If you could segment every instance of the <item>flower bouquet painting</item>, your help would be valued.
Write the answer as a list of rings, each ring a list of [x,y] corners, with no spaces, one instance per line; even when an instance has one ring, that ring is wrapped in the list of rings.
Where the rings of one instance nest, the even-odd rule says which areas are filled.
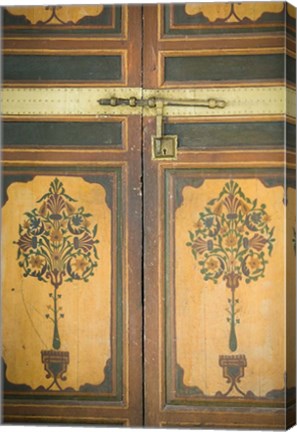
[[[19,239],[13,243],[18,245],[17,259],[25,277],[34,277],[42,284],[51,285],[49,296],[51,303],[45,306],[48,310],[44,317],[52,322],[53,333],[50,350],[43,350],[40,355],[47,374],[47,378],[53,379],[48,390],[55,386],[61,391],[59,380],[65,381],[65,375],[69,361],[69,352],[61,351],[61,338],[59,330],[59,321],[64,318],[62,303],[62,287],[64,283],[73,283],[79,280],[87,282],[93,275],[99,259],[96,246],[99,242],[97,238],[97,225],[91,226],[90,219],[93,215],[85,211],[84,207],[79,207],[76,200],[67,194],[62,182],[56,177],[50,184],[48,191],[37,202],[37,207],[25,213],[26,219],[23,225],[19,225]]]
[[[274,227],[270,227],[271,216],[267,213],[265,204],[259,204],[257,199],[252,200],[246,196],[237,182],[232,180],[226,183],[217,197],[208,202],[207,206],[199,214],[194,231],[189,231],[190,241],[186,243],[191,249],[193,255],[198,264],[200,273],[205,281],[211,281],[216,284],[220,281],[224,281],[226,286],[231,291],[228,300],[228,310],[229,336],[228,345],[231,352],[236,352],[238,345],[236,327],[240,322],[237,307],[239,300],[236,295],[236,290],[240,285],[249,284],[264,277],[268,259],[273,250],[274,238]],[[236,383],[236,379],[243,375],[242,368],[246,366],[246,360],[240,357],[240,365],[238,365],[238,373],[229,378],[233,383],[232,388]],[[224,377],[228,372],[228,356],[224,356]],[[229,356],[234,373],[234,362],[238,356]]]

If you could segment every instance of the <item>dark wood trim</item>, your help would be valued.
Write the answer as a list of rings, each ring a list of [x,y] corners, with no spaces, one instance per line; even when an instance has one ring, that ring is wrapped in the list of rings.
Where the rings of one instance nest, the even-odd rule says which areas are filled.
[[[23,39],[3,39],[3,52],[6,54],[21,54],[25,52],[30,52],[33,56],[34,51],[47,50],[52,50],[57,53],[62,50],[85,50],[89,49],[112,50],[127,49],[129,42],[120,40],[100,39],[93,40],[87,39],[85,40],[80,38],[74,39],[61,39],[58,41],[52,38],[28,39]]]
[[[284,37],[274,35],[270,37],[262,35],[258,37],[251,37],[249,34],[245,37],[240,36],[238,37],[222,35],[215,37],[194,38],[190,36],[186,39],[182,38],[175,38],[168,40],[163,40],[159,41],[159,48],[162,50],[189,50],[193,49],[198,50],[209,50],[209,51],[221,49],[233,51],[234,49],[259,50],[267,49],[268,53],[270,48],[278,48],[283,49],[284,45]]]
[[[142,121],[140,117],[130,117],[129,122],[128,136],[129,150],[128,167],[129,165],[128,184],[123,185],[126,190],[127,218],[126,240],[128,243],[128,248],[127,266],[125,270],[127,278],[127,289],[128,295],[126,307],[128,316],[127,317],[128,325],[125,333],[128,340],[128,387],[127,391],[129,395],[129,422],[130,426],[139,427],[143,426],[143,334],[142,322],[143,310],[142,277],[142,257],[143,253],[142,234],[142,188],[141,179],[142,175],[141,146],[141,138]]]
[[[157,6],[153,5],[145,5],[143,14],[144,18],[144,40],[143,75],[143,84],[144,88],[157,88],[158,78],[157,79],[158,71],[158,42],[157,27],[158,29],[157,20]]]
[[[128,37],[127,70],[127,87],[140,87],[142,78],[142,68],[141,64],[142,60],[142,7],[139,5],[131,5],[128,9],[128,19],[127,23],[128,27]]]
[[[144,400],[145,404],[145,425],[149,427],[156,427],[160,425],[160,412],[162,408],[162,396],[164,392],[164,383],[161,379],[162,375],[161,369],[162,367],[161,360],[159,353],[164,341],[160,340],[160,334],[159,329],[161,325],[161,320],[160,309],[164,306],[159,291],[160,282],[159,277],[159,254],[158,250],[159,238],[159,194],[160,188],[158,182],[158,163],[151,162],[151,137],[155,132],[155,121],[151,118],[144,118],[143,141],[144,139],[144,190],[145,202],[150,204],[144,206],[144,318],[144,328],[145,382]]]

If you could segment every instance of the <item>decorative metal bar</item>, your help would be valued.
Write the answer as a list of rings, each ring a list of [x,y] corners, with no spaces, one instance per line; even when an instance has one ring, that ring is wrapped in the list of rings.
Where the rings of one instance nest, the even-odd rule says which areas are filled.
[[[205,100],[190,99],[178,100],[166,100],[165,98],[164,103],[168,106],[184,106],[193,107],[191,106],[198,107],[207,107],[211,109],[218,108],[225,108],[227,104],[224,100],[218,100],[213,98],[209,98],[211,99]]]
[[[226,104],[225,100],[219,100],[212,98],[206,100],[190,99],[173,99],[159,98],[151,97],[147,99],[137,99],[136,97],[124,98],[118,98],[113,96],[113,97],[106,99],[99,99],[98,101],[100,105],[111,106],[126,106],[135,107],[142,106],[142,107],[146,106],[150,108],[156,108],[159,101],[164,106],[185,106],[192,107],[190,106],[199,107],[206,107],[211,109],[218,108],[225,108]]]

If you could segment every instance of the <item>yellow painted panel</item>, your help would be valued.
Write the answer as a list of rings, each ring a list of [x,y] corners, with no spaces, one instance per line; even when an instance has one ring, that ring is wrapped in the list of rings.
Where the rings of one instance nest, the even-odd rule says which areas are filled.
[[[47,377],[41,359],[41,350],[52,350],[53,330],[53,323],[51,319],[46,319],[46,315],[51,313],[53,288],[49,280],[40,281],[35,277],[23,277],[24,270],[18,265],[17,256],[18,245],[13,243],[19,239],[19,224],[27,224],[27,218],[24,213],[40,207],[36,202],[47,192],[54,177],[46,176],[36,176],[32,181],[25,183],[15,182],[8,187],[8,199],[2,213],[3,229],[2,233],[3,269],[3,291],[2,295],[3,317],[3,355],[7,368],[7,379],[14,384],[26,384],[35,389],[41,386],[48,388],[50,381]],[[80,178],[59,176],[67,194],[78,201],[70,204],[75,208],[82,206],[89,212],[92,225],[98,224],[97,238],[100,242],[96,245],[99,258],[98,265],[94,270],[94,276],[90,277],[88,283],[81,280],[67,282],[65,277],[57,292],[62,296],[59,300],[60,313],[64,315],[58,322],[61,341],[61,347],[56,352],[69,352],[69,362],[66,374],[67,379],[64,383],[60,382],[62,388],[70,387],[77,391],[84,383],[99,384],[104,380],[104,369],[106,362],[111,356],[110,336],[111,317],[111,212],[105,201],[105,190],[101,185],[88,183]],[[75,271],[79,273],[83,265],[81,258],[77,258],[74,264]],[[35,271],[38,266],[35,261]]]
[[[214,22],[218,19],[222,19],[227,18],[231,11],[230,4],[226,3],[216,3],[204,5],[200,3],[187,3],[185,6],[185,13],[191,16],[194,15],[201,13],[206,17],[207,17],[210,22]]]
[[[185,12],[190,16],[202,13],[210,22],[214,22],[218,20],[223,20],[229,23],[240,22],[246,18],[253,21],[257,21],[265,13],[280,13],[284,8],[284,2],[260,2],[230,3],[225,3],[208,3],[204,4],[194,3],[187,3],[185,6]]]
[[[238,17],[242,20],[247,18],[253,21],[256,21],[261,18],[264,13],[281,13],[284,9],[284,2],[257,2],[259,3],[252,2],[248,2],[243,4],[239,4],[235,6],[235,10]]]
[[[271,256],[267,256],[267,263],[264,277],[246,284],[244,276],[235,291],[235,297],[239,302],[236,306],[237,316],[241,320],[236,326],[238,346],[234,353],[229,347],[230,325],[227,320],[229,307],[228,300],[231,296],[231,289],[226,287],[226,280],[220,277],[216,285],[212,280],[204,281],[198,262],[201,255],[195,260],[187,243],[189,239],[189,231],[195,230],[194,225],[209,201],[219,195],[227,180],[206,180],[201,187],[195,188],[187,185],[183,190],[183,202],[176,212],[175,238],[176,244],[175,273],[177,362],[184,370],[184,384],[188,386],[198,386],[206,395],[215,395],[218,391],[224,393],[228,390],[229,385],[223,377],[222,369],[219,365],[219,355],[245,355],[247,364],[239,387],[244,394],[251,390],[256,396],[265,396],[268,391],[284,388],[285,356],[285,295],[284,226],[285,208],[283,204],[283,187],[266,188],[258,179],[235,179],[246,196],[253,200],[257,197],[259,204],[266,204],[267,219],[270,227],[275,227],[274,234],[275,242]],[[241,396],[233,389],[230,395]],[[232,243],[232,238],[225,242]],[[247,264],[252,267],[253,263]]]
[[[101,14],[104,8],[101,4],[97,6],[50,6],[44,7],[40,6],[14,7],[7,7],[6,10],[13,15],[26,17],[30,22],[32,24],[42,23],[47,24],[52,24],[59,25],[67,23],[72,23],[76,24],[81,18],[88,16],[97,16]]]

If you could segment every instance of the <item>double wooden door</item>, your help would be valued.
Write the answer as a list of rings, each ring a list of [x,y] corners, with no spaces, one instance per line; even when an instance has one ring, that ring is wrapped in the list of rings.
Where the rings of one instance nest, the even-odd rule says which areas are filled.
[[[294,302],[295,150],[295,10],[289,4],[266,3],[200,3],[145,6],[94,6],[8,7],[2,9],[4,31],[3,94],[3,194],[2,233],[3,255],[3,357],[4,421],[150,426],[281,428],[294,422],[295,366]]]

